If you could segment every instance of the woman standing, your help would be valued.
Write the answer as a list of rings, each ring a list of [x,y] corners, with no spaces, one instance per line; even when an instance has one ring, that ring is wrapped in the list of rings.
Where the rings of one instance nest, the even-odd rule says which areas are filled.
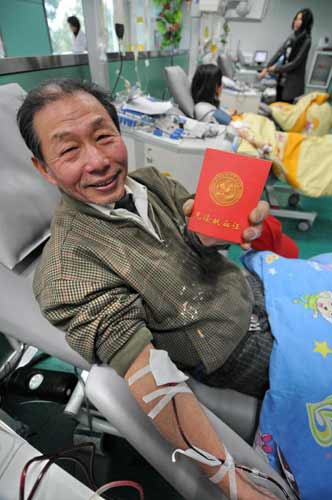
[[[266,68],[263,69],[259,75],[260,79],[264,78],[268,72],[278,76],[276,101],[292,102],[297,97],[304,93],[306,63],[311,44],[311,32],[313,24],[313,15],[310,9],[303,9],[295,15],[292,24],[293,34],[288,38],[281,47],[270,60]]]

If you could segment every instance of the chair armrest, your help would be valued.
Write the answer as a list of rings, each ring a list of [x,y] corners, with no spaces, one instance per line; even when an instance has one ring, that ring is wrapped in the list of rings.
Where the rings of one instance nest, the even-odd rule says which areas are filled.
[[[188,383],[191,388],[200,402],[208,408],[227,425],[249,444],[252,445],[258,425],[259,414],[261,402],[255,398],[230,389],[221,389],[207,386],[191,378]]]
[[[174,450],[170,444],[164,440],[149,418],[143,412],[130,393],[126,383],[114,370],[106,366],[93,366],[89,374],[86,385],[87,396],[95,406],[108,421],[119,430],[122,436],[187,500],[221,500],[225,498],[217,487],[205,477],[196,464],[185,457],[180,457],[176,463],[171,462],[171,455]],[[254,450],[218,418],[207,409],[203,407],[214,427],[237,463],[245,464],[251,467],[255,467],[270,474],[279,481],[287,488],[277,473],[269,466],[263,460]],[[278,490],[271,488],[277,495]]]
[[[219,489],[202,474],[196,465],[185,457],[179,457],[176,463],[172,463],[171,456],[174,450],[168,442],[164,440],[149,418],[143,412],[130,393],[126,383],[112,368],[104,366],[92,366],[86,384],[86,392],[89,399],[107,420],[120,431],[121,435],[186,499],[195,500],[225,500]]]

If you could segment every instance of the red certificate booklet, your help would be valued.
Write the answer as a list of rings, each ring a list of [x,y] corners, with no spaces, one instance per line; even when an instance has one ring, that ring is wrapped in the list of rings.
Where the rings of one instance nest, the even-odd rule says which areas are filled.
[[[205,154],[193,208],[188,227],[192,231],[223,240],[242,244],[242,231],[250,225],[248,217],[250,213],[258,204],[271,167],[270,161],[255,158],[213,149],[207,149]]]

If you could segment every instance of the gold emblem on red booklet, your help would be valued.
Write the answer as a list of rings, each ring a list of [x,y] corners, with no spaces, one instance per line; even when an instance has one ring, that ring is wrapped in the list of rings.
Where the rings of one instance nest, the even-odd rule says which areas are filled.
[[[209,185],[209,193],[211,198],[217,205],[222,206],[231,206],[237,203],[242,197],[244,190],[244,186],[241,177],[237,174],[233,172],[228,171],[219,173],[213,178]]]

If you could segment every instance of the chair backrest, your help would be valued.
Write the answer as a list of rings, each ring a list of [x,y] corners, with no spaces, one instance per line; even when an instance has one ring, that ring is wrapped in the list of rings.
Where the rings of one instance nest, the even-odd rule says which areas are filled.
[[[190,82],[188,77],[184,70],[179,66],[170,66],[165,68],[165,73],[168,87],[175,101],[178,105],[182,112],[189,117],[193,118],[194,114],[194,102],[191,95]]]
[[[59,201],[58,190],[46,182],[31,164],[31,154],[20,135],[16,122],[16,112],[26,94],[18,84],[0,85],[0,123],[4,124],[0,135],[1,169],[3,181],[0,185],[0,332],[27,344],[37,347],[78,367],[87,368],[89,364],[68,346],[64,332],[52,326],[43,318],[33,295],[32,286],[33,275],[38,262],[43,244],[50,234],[50,225],[53,212]]]
[[[0,184],[0,226],[1,230],[0,247],[0,263],[9,268],[13,268],[43,242],[47,239],[50,233],[50,223],[53,212],[59,201],[59,192],[55,187],[45,181],[32,165],[31,160],[31,153],[26,146],[19,132],[16,122],[16,113],[25,96],[23,89],[18,84],[0,85],[0,123],[2,124],[0,140],[2,182]]]
[[[235,72],[235,68],[234,67],[233,62],[230,57],[227,53],[223,53],[218,56],[217,63],[222,72],[223,76],[227,76],[229,78],[234,79]]]

